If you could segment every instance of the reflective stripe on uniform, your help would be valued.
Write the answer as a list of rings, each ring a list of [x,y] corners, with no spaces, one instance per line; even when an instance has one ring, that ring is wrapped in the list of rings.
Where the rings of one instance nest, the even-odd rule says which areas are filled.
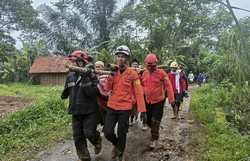
[[[141,84],[139,79],[136,79],[134,83],[135,83],[136,87],[137,86]]]
[[[81,78],[83,77],[79,76],[76,82],[77,85],[81,80]]]
[[[67,82],[67,87],[71,87],[75,86],[75,82],[69,82],[68,84]]]

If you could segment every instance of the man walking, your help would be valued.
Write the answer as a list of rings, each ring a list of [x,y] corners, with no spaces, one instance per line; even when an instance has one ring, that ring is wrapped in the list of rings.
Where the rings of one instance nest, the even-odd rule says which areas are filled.
[[[151,142],[150,147],[154,149],[157,145],[159,137],[159,130],[160,124],[163,114],[163,109],[166,98],[166,92],[167,94],[170,105],[174,102],[174,96],[172,86],[167,74],[161,69],[158,69],[157,66],[158,60],[155,54],[151,53],[146,56],[146,57],[144,61],[146,66],[146,69],[142,75],[142,83],[146,100],[147,116],[147,123],[148,125],[151,129]]]
[[[111,91],[108,101],[107,106],[107,112],[105,120],[104,130],[104,134],[107,139],[113,144],[112,157],[111,155],[113,161],[117,160],[122,161],[125,148],[126,144],[126,138],[128,130],[129,122],[129,117],[133,104],[133,93],[134,93],[137,105],[138,112],[146,112],[145,105],[143,94],[143,90],[140,81],[139,77],[136,71],[132,69],[127,66],[128,62],[131,52],[128,47],[123,45],[118,47],[115,52],[116,62],[118,66],[118,70],[114,72],[115,73],[108,78],[106,89]],[[114,131],[116,124],[118,124],[117,136]]]
[[[96,97],[97,99],[97,78],[95,74],[90,71],[92,70],[87,70],[83,73],[77,72],[70,72],[66,80],[64,89],[61,98],[65,99],[69,97],[69,112],[72,116],[72,121],[73,137],[76,149],[77,154],[79,158],[79,161],[91,161],[90,155],[87,146],[87,139],[94,145],[96,154],[100,153],[101,149],[101,138],[99,132],[96,131],[97,125],[97,121],[98,107]],[[69,59],[73,63],[79,67],[86,67],[89,61],[88,53],[81,51],[75,51],[69,55]]]

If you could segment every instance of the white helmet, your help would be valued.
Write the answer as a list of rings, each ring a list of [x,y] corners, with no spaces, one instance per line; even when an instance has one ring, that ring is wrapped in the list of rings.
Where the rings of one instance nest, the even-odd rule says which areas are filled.
[[[131,51],[130,50],[127,46],[123,45],[122,45],[118,47],[117,48],[115,52],[115,55],[119,54],[117,53],[122,53],[128,56],[129,56],[131,55]]]

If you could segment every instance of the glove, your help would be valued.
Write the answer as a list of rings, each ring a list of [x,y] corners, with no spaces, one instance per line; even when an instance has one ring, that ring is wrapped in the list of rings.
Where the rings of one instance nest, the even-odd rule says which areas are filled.
[[[108,68],[113,72],[115,72],[120,68],[115,64],[108,64]]]

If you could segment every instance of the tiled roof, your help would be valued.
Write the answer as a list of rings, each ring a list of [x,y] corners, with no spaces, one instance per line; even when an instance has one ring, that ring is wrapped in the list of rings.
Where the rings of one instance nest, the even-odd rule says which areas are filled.
[[[67,73],[68,71],[64,64],[65,62],[65,57],[61,56],[49,56],[45,57],[37,57],[31,67],[29,71],[30,74],[47,73]]]

